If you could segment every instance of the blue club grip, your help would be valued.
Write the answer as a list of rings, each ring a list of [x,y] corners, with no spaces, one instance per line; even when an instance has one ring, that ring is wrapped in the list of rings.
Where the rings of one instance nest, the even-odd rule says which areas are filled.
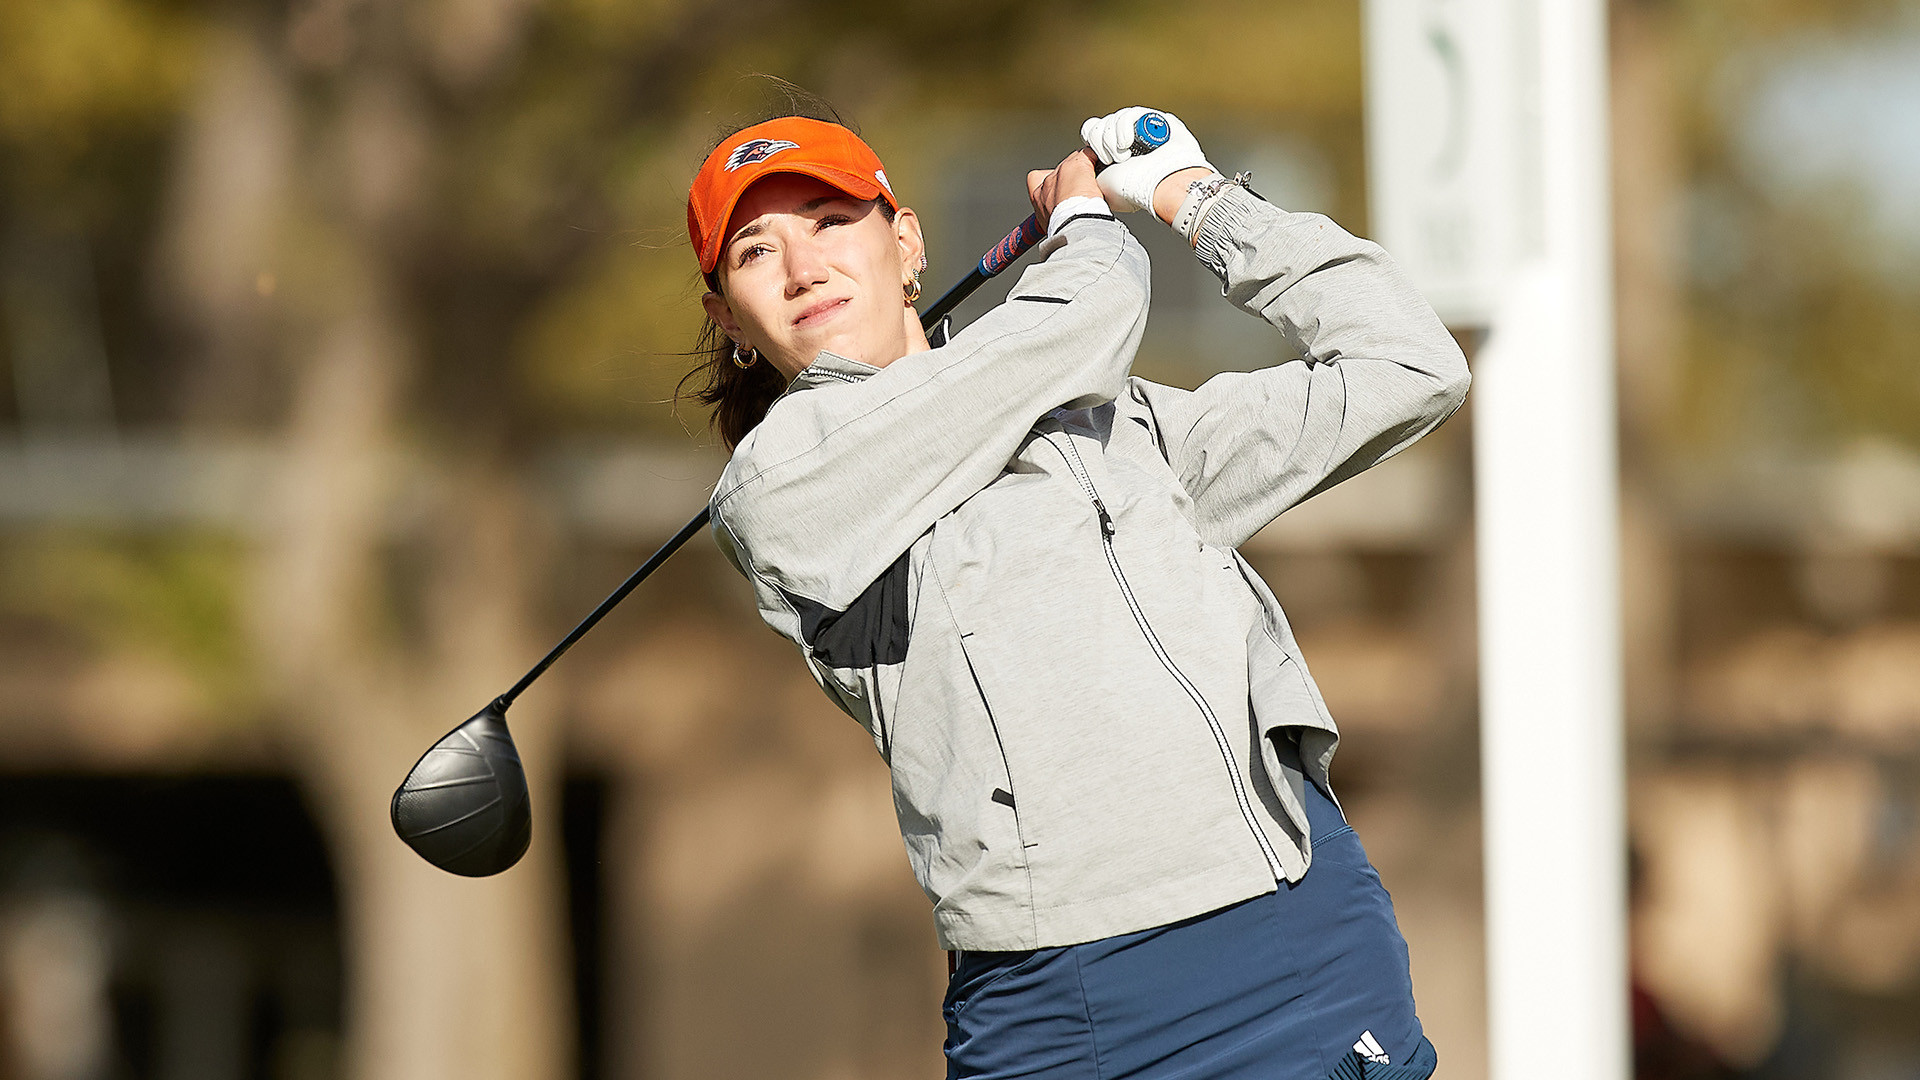
[[[1138,117],[1134,126],[1135,139],[1130,147],[1131,154],[1138,155],[1147,153],[1163,145],[1169,140],[1171,132],[1170,126],[1165,116],[1159,112],[1149,111]]]

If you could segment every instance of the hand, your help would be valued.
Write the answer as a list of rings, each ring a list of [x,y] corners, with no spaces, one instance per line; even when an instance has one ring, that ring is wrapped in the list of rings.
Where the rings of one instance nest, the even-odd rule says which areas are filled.
[[[1082,196],[1103,198],[1102,188],[1095,178],[1095,159],[1093,151],[1084,148],[1069,154],[1055,169],[1030,171],[1027,178],[1030,201],[1043,230],[1051,219],[1054,208],[1069,197]]]
[[[1106,168],[1098,175],[1098,185],[1115,208],[1156,210],[1156,193],[1164,181],[1183,171],[1197,169],[1215,172],[1187,127],[1171,113],[1135,106],[1085,121],[1082,128],[1083,140]],[[1166,119],[1170,134],[1164,144],[1137,157],[1132,150],[1137,119],[1152,110]],[[1171,210],[1159,216],[1169,221],[1181,199],[1175,198]],[[1183,199],[1185,185],[1177,185]]]

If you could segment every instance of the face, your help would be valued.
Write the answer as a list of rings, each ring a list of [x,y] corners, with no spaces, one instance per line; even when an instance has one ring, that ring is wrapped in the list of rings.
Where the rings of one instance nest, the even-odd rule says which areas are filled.
[[[708,314],[737,344],[756,349],[789,379],[808,366],[822,349],[879,367],[928,345],[903,290],[925,249],[914,212],[902,208],[890,224],[875,202],[858,200],[821,181],[799,175],[775,174],[758,181],[743,194],[732,214],[716,271],[721,289],[702,298]]]

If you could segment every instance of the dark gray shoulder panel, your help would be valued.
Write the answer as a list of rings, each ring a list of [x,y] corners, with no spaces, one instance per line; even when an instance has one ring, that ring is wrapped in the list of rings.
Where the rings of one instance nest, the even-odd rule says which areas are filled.
[[[831,667],[848,669],[900,663],[905,659],[909,636],[908,553],[904,553],[843,611],[836,611],[810,599],[781,591],[800,617],[802,635],[816,658]]]

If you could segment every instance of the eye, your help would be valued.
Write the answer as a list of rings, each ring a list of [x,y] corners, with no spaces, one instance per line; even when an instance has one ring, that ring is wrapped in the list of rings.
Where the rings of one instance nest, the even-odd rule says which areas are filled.
[[[743,266],[771,249],[765,244],[755,244],[742,249],[736,256],[736,267]]]
[[[853,219],[850,215],[842,214],[830,214],[820,218],[815,231],[831,226],[851,223]]]

